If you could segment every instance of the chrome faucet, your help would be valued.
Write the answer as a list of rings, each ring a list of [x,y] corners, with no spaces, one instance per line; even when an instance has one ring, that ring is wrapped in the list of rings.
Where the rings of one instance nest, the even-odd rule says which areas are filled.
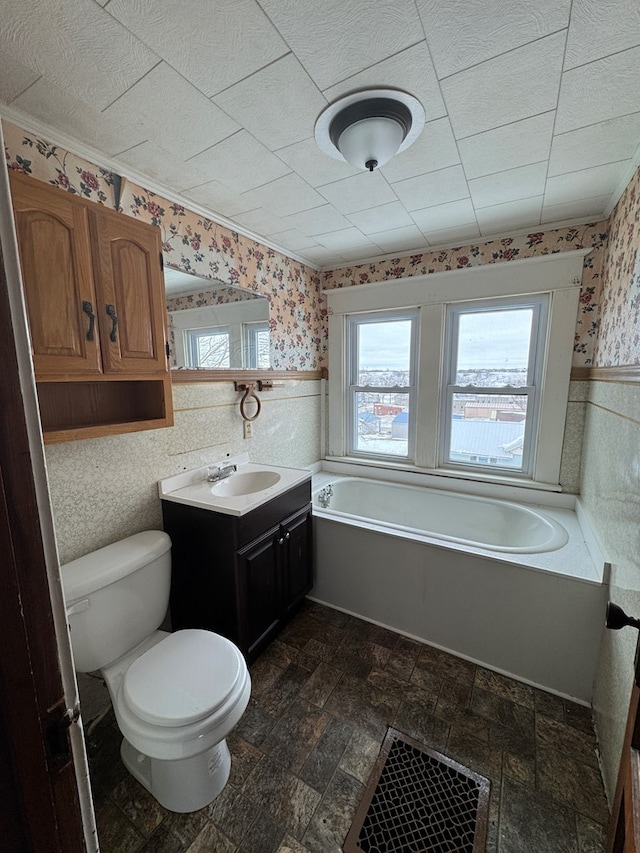
[[[332,485],[328,485],[322,489],[318,494],[317,499],[318,503],[321,508],[328,508],[330,500],[333,495],[333,490]]]
[[[206,478],[207,482],[217,482],[230,476],[237,471],[237,465],[233,464],[230,464],[226,466],[210,466],[207,470],[207,474]]]

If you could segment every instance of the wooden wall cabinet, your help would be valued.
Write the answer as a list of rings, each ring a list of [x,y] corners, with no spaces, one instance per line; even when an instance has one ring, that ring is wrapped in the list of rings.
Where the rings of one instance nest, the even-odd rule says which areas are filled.
[[[244,516],[237,517],[166,500],[162,500],[164,528],[172,540],[171,622],[174,630],[190,627],[206,628],[232,639],[250,663],[286,624],[299,607],[313,585],[312,547],[311,486],[307,481]]]
[[[166,351],[164,283],[159,229],[18,173],[11,173],[10,178],[35,372],[44,436],[47,443],[172,425],[171,380]]]

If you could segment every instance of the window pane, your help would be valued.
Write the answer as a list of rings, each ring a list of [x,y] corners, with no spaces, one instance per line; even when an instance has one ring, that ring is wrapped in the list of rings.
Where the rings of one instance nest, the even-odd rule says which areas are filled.
[[[206,332],[189,332],[190,366],[212,369],[222,369],[230,366],[230,338],[228,332]]]
[[[534,309],[527,307],[513,310],[494,310],[479,312],[464,312],[459,314],[458,343],[455,384],[459,386],[472,385],[494,387],[509,385],[519,387],[530,384],[528,380],[528,371],[530,344]]]
[[[513,469],[523,469],[523,448],[528,396],[520,394],[489,395],[453,393],[451,413],[449,461],[475,465],[489,465]]]
[[[408,456],[409,395],[405,393],[381,393],[355,392],[356,422],[355,450],[380,455]]]
[[[392,387],[397,386],[408,386],[410,382],[411,334],[412,320],[394,320],[371,323],[359,323],[357,327],[357,378],[355,384],[362,386]]]

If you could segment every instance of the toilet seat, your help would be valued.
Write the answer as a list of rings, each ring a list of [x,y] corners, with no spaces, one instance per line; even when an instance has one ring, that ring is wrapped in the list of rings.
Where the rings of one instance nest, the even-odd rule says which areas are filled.
[[[125,672],[122,688],[122,698],[132,713],[139,719],[156,726],[167,727],[187,726],[213,714],[226,704],[237,690],[238,682],[243,679],[246,669],[243,657],[235,645],[225,638],[209,631],[196,629],[184,629],[170,635],[140,655]]]

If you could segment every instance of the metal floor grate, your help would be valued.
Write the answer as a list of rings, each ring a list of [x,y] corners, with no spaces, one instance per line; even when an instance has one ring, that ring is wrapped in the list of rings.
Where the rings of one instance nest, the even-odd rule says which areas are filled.
[[[426,748],[394,729],[389,728],[373,771],[343,848],[344,853],[454,853],[482,853],[486,838],[490,781],[437,752]]]

